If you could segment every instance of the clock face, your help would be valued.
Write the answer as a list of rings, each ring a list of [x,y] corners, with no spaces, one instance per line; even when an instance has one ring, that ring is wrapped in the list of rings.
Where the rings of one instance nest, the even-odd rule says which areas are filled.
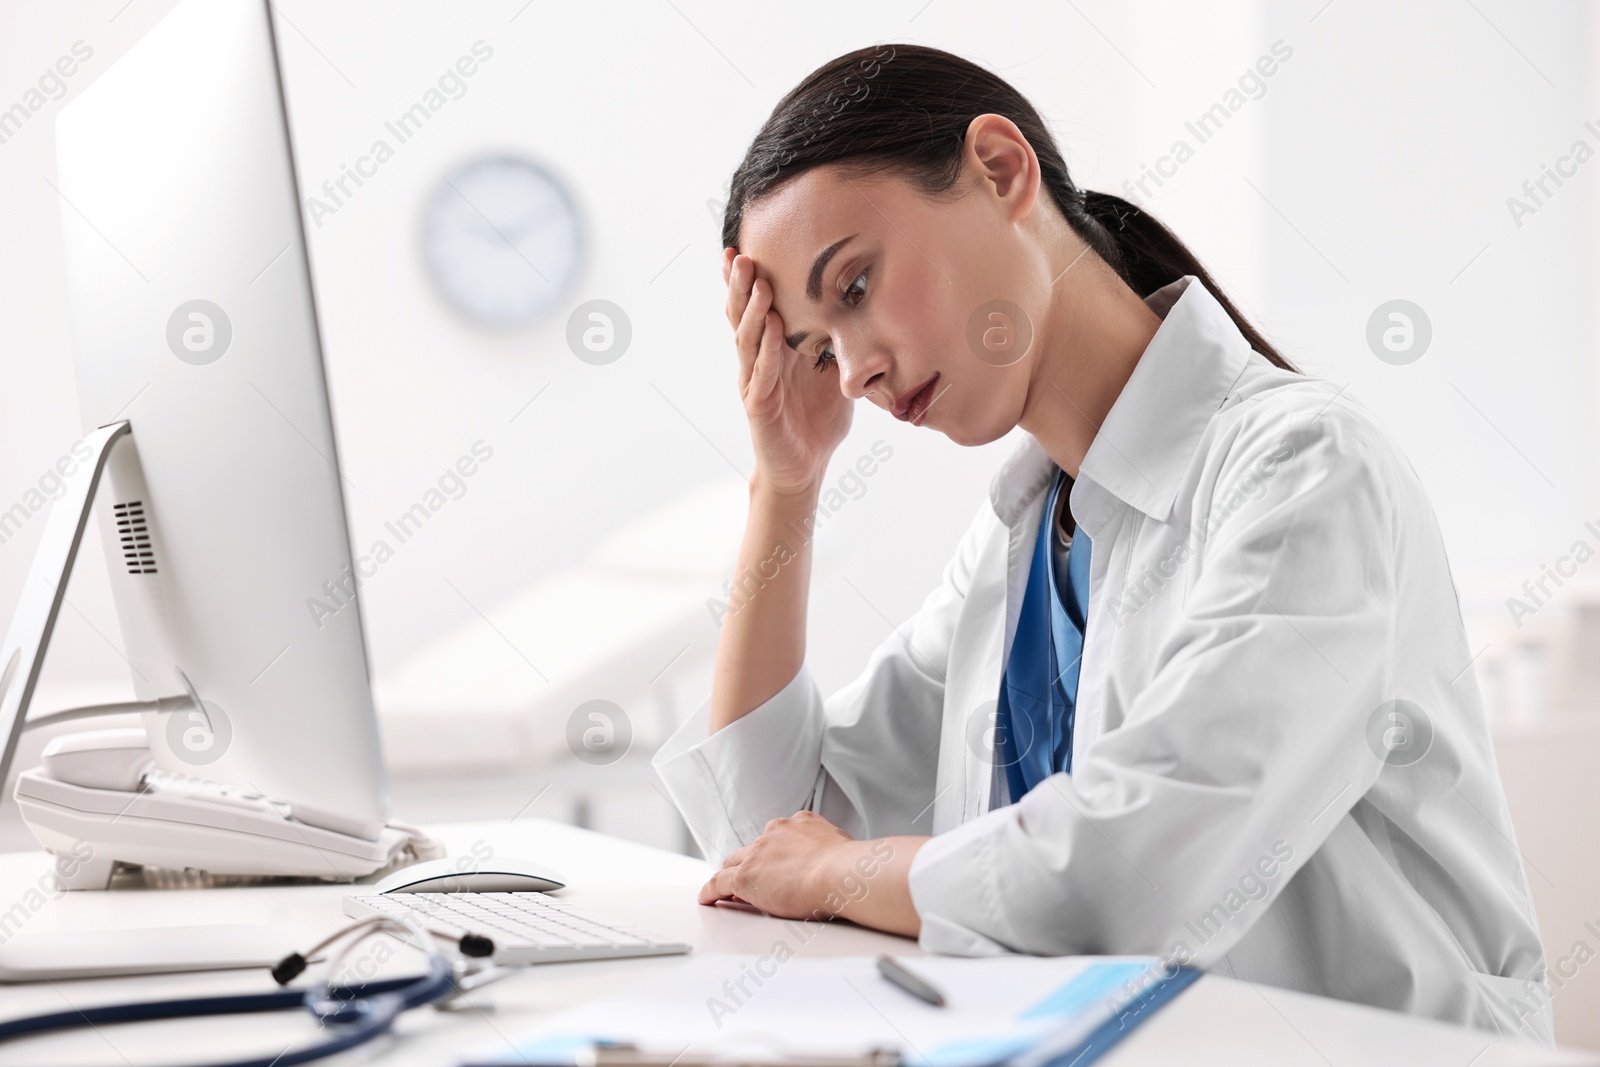
[[[422,254],[429,275],[447,303],[470,320],[486,326],[506,328],[528,324],[565,298],[576,278],[582,259],[582,226],[573,199],[562,184],[546,170],[526,159],[499,156],[467,162],[442,179],[425,204],[422,222]]]

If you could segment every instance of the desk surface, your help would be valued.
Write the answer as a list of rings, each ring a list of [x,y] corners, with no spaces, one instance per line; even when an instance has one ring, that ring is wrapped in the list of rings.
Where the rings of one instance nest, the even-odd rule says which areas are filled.
[[[1600,1055],[1497,1042],[1489,1035],[1341,1002],[1207,975],[1099,1061],[1109,1067],[1175,1062],[1283,1067],[1442,1063],[1483,1067],[1516,1064],[1600,1064]],[[781,939],[798,955],[920,954],[915,942],[842,923],[798,925],[694,902],[710,867],[700,861],[542,820],[460,824],[436,828],[454,856],[484,849],[545,862],[571,880],[565,895],[584,907],[691,943],[699,951],[768,954]],[[0,854],[0,913],[11,912],[13,933],[20,903],[26,932],[208,923],[264,923],[283,928],[308,945],[347,922],[340,908],[345,886],[116,891],[64,894],[52,901],[27,894],[49,867],[43,852]],[[685,956],[551,965],[531,968],[480,993],[473,1007],[453,1012],[418,1010],[403,1017],[395,1039],[374,1056],[382,1064],[454,1065],[464,1050],[507,1045],[531,1024],[552,1013],[681,965]],[[308,1015],[286,1014],[136,1025],[16,1042],[0,1048],[0,1063],[166,1064],[281,1050],[311,1040],[315,1028]],[[262,989],[259,972],[210,973],[0,987],[0,1016],[9,1017],[127,999]],[[416,954],[402,950],[389,970],[414,969]]]

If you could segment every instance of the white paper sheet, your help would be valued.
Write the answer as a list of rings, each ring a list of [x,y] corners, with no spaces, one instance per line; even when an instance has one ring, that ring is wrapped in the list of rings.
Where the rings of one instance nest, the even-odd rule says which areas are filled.
[[[1146,957],[910,957],[899,962],[943,991],[947,1005],[938,1008],[917,999],[880,975],[872,957],[784,958],[773,956],[698,954],[681,967],[623,993],[573,1009],[520,1036],[517,1055],[501,1047],[469,1062],[571,1063],[574,1049],[597,1040],[621,1041],[677,1055],[687,1048],[759,1054],[798,1051],[855,1053],[871,1047],[894,1047],[912,1067],[972,1067],[995,1063],[1050,1036],[1053,1043],[1087,1034],[1163,977],[1157,960]]]

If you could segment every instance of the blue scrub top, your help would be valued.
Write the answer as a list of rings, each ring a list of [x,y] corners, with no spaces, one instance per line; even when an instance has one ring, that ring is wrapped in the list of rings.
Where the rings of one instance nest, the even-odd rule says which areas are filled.
[[[1003,674],[996,722],[1011,800],[1016,801],[1051,773],[1071,770],[1072,732],[1087,611],[1091,542],[1081,526],[1076,527],[1067,554],[1066,574],[1059,574],[1053,546],[1056,538],[1054,522],[1061,493],[1071,483],[1059,469],[1044,507],[1016,632]]]

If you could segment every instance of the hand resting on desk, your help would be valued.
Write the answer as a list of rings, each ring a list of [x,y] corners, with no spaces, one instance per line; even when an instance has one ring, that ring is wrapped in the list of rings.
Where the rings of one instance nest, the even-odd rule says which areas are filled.
[[[907,878],[912,859],[927,837],[903,836],[858,841],[813,811],[799,811],[793,816],[770,821],[755,841],[727,855],[722,866],[700,890],[699,903],[712,906],[719,900],[740,900],[776,917],[825,920],[840,916],[865,926],[916,938],[922,927],[910,895]]]

